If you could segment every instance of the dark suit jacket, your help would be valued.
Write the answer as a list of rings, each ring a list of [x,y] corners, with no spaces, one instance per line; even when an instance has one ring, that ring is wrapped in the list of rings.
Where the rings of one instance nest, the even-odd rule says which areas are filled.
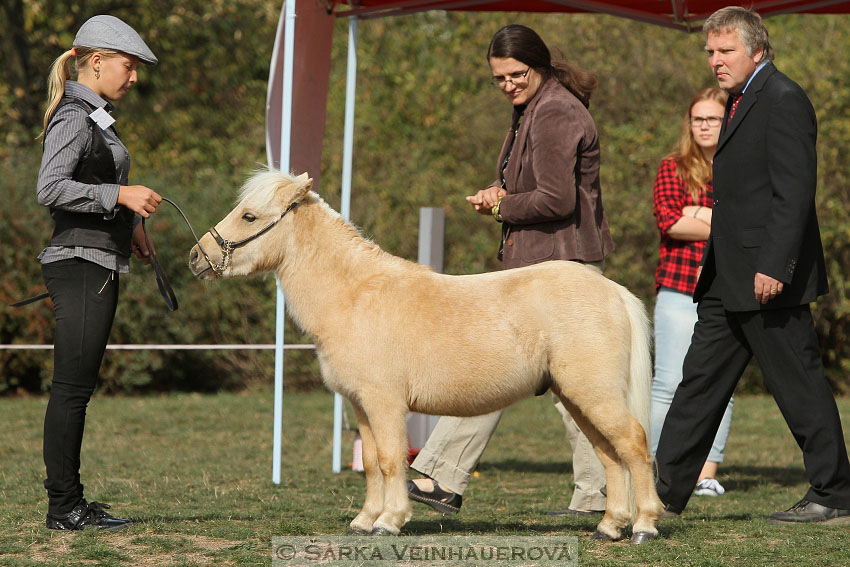
[[[811,302],[828,291],[824,258],[815,208],[816,175],[817,171],[816,142],[817,128],[814,110],[804,91],[769,62],[754,78],[744,93],[731,121],[727,126],[725,116],[713,163],[714,201],[711,232],[703,260],[703,270],[695,290],[695,300],[699,300],[713,284],[712,292],[719,295],[726,311],[750,311],[797,306]],[[763,306],[754,296],[754,278],[757,271],[783,282],[785,291]],[[725,112],[728,117],[732,97]]]
[[[596,127],[588,111],[580,101],[553,77],[542,84],[524,112],[505,173],[507,194],[502,201],[499,208],[507,227],[502,266],[507,269],[552,260],[600,261],[614,249],[602,204],[599,175],[600,149]],[[510,133],[503,146],[498,164],[502,163],[513,134]]]

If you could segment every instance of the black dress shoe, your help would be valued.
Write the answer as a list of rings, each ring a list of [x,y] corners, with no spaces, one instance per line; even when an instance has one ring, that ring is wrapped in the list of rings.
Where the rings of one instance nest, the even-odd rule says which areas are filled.
[[[407,486],[409,498],[413,500],[427,505],[436,510],[445,514],[454,514],[459,512],[462,504],[462,495],[444,490],[441,488],[436,480],[431,479],[434,487],[433,491],[429,492],[422,492],[413,480],[408,480]]]
[[[771,514],[768,521],[773,524],[789,524],[810,523],[817,522],[825,524],[850,524],[850,509],[844,509],[832,508],[803,499],[787,510]]]
[[[604,514],[605,510],[581,510],[573,509],[568,507],[564,509],[551,511],[547,512],[547,515],[554,516],[583,516],[600,515]]]
[[[668,504],[664,504],[664,510],[658,519],[672,519],[677,518],[681,515],[681,511]]]
[[[116,518],[104,511],[110,508],[108,505],[96,502],[88,503],[85,499],[81,499],[71,512],[63,515],[47,514],[46,525],[48,529],[61,530],[105,529],[110,530],[124,527],[131,523],[131,520]]]

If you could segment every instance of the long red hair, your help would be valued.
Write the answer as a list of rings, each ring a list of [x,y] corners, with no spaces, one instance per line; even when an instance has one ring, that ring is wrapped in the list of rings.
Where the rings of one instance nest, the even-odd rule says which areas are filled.
[[[705,190],[705,185],[712,181],[712,165],[705,157],[700,147],[695,141],[690,123],[692,108],[699,102],[707,100],[713,100],[725,107],[729,95],[725,90],[715,87],[708,87],[699,91],[691,102],[682,122],[682,131],[676,147],[668,157],[675,158],[677,165],[677,173],[695,202]]]

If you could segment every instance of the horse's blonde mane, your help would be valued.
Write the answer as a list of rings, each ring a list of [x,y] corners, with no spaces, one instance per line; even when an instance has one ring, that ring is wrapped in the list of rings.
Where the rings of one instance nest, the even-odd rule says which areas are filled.
[[[379,259],[388,265],[402,265],[410,268],[430,270],[428,266],[417,264],[391,254],[384,250],[371,239],[362,234],[358,228],[346,220],[316,193],[311,191],[305,198],[319,207],[331,228],[335,231],[351,245],[351,250],[357,250],[375,259]]]
[[[311,191],[302,199],[302,203],[310,203],[318,206],[322,216],[328,224],[326,228],[332,229],[341,239],[352,246],[351,250],[356,250],[390,265],[402,265],[416,269],[431,270],[426,266],[417,264],[388,253],[381,248],[373,241],[362,234],[357,227],[348,222],[335,210],[328,205],[317,193]],[[281,171],[269,169],[262,169],[257,171],[244,183],[239,192],[238,201],[247,204],[260,208],[272,201],[278,188],[285,185],[305,182],[309,179],[306,173],[296,176]],[[338,253],[343,253],[343,249],[339,249]]]
[[[238,202],[248,202],[258,204],[264,204],[270,202],[274,196],[276,189],[281,185],[307,181],[308,178],[306,173],[296,176],[281,171],[270,169],[263,169],[257,171],[244,183],[239,192],[237,199]]]

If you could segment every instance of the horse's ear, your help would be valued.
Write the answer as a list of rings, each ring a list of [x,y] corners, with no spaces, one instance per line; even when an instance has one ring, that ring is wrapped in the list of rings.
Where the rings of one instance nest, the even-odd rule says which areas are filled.
[[[292,198],[292,202],[300,202],[307,194],[311,189],[313,185],[313,178],[308,178],[306,173],[304,173],[295,179],[298,185]]]

